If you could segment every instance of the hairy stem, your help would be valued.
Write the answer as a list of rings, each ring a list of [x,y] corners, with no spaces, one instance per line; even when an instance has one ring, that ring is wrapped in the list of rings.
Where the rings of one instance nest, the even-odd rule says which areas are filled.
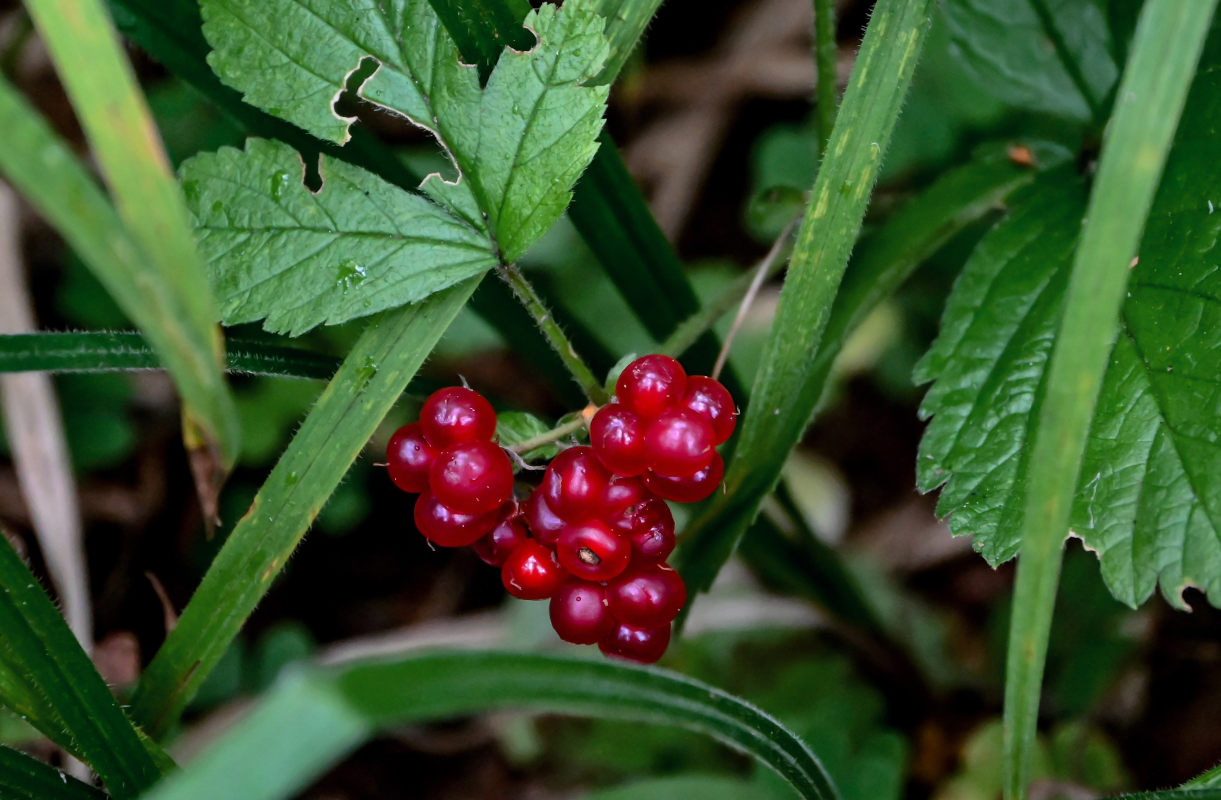
[[[535,449],[563,439],[587,426],[592,413],[583,413],[580,417],[558,426],[537,436],[531,437],[506,449],[518,454],[525,454]],[[591,406],[586,409],[591,412],[595,408]]]
[[[814,0],[815,30],[815,58],[817,70],[817,110],[819,133],[819,153],[823,151],[831,132],[838,108],[836,25],[834,0]]]
[[[498,274],[512,289],[518,299],[529,313],[544,336],[558,355],[570,374],[591,402],[600,405],[610,400],[605,391],[578,353],[537,293],[515,263],[498,267]]]

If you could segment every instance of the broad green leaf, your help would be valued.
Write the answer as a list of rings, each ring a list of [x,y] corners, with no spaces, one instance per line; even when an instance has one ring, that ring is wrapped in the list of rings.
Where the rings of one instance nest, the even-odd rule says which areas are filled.
[[[0,796],[8,800],[106,800],[107,794],[46,764],[7,746],[0,746]]]
[[[379,66],[357,94],[435,133],[457,170],[452,183],[438,176],[426,180],[423,188],[479,228],[486,223],[497,251],[507,263],[514,261],[559,217],[571,199],[571,188],[594,154],[608,89],[580,85],[600,69],[608,51],[602,20],[589,0],[566,3],[562,12],[550,4],[528,15],[524,24],[538,36],[538,43],[527,52],[506,51],[481,90],[477,72],[459,62],[459,52],[427,0],[304,3],[300,0],[203,0],[204,32],[214,49],[210,62],[224,81],[243,91],[246,100],[327,140],[344,142],[352,119],[337,116],[332,103],[363,59],[372,58]]]
[[[229,795],[255,800],[289,797],[327,766],[376,731],[411,722],[422,722],[505,708],[631,720],[680,726],[715,738],[750,755],[781,775],[804,798],[832,799],[839,796],[818,759],[801,740],[773,718],[741,700],[714,687],[664,670],[561,657],[495,652],[429,654],[301,672],[278,685],[259,707],[189,766],[170,777],[146,796],[150,800],[177,800]]]
[[[99,773],[114,797],[131,797],[156,781],[162,771],[156,745],[144,743],[49,598],[7,539],[0,533],[0,631],[0,702],[18,711],[36,728],[86,761]]]
[[[1221,280],[1211,246],[1221,229],[1212,193],[1221,176],[1209,132],[1221,119],[1221,76],[1212,65],[1221,60],[1221,41],[1211,42],[1191,93],[1148,220],[1122,313],[1121,334],[1111,355],[1088,440],[1072,513],[1072,531],[1099,555],[1104,580],[1116,598],[1134,607],[1146,600],[1159,583],[1169,602],[1182,607],[1181,592],[1192,585],[1204,590],[1213,605],[1221,603],[1221,429],[1219,420],[1221,357],[1216,333],[1221,327]],[[973,535],[975,547],[994,565],[1014,556],[1019,547],[1016,528],[1001,522],[1022,509],[1033,398],[1044,373],[1069,262],[1084,212],[1084,190],[1075,178],[1050,174],[1012,204],[1014,211],[980,243],[948,301],[940,336],[916,370],[917,382],[935,381],[922,406],[922,417],[932,417],[918,457],[918,485],[926,492],[944,484],[938,506],[955,533]]]
[[[1103,102],[1118,77],[1118,68],[1112,56],[1111,36],[1107,22],[1107,0],[948,0],[941,13],[953,45],[951,50],[977,80],[979,89],[1018,107],[1090,122],[1103,115]]]
[[[212,266],[213,289],[225,324],[233,325],[265,318],[264,328],[296,336],[319,324],[334,324],[417,301],[433,293],[493,268],[497,262],[485,234],[423,196],[402,191],[360,168],[322,156],[320,167],[323,186],[314,193],[302,183],[303,166],[297,153],[285,143],[250,138],[242,152],[231,148],[191,158],[182,168],[183,185],[194,217],[201,251]]]
[[[249,615],[268,590],[324,504],[387,413],[475,288],[478,279],[470,279],[415,305],[381,313],[363,332],[255,497],[250,509],[231,533],[163,645],[145,671],[132,699],[131,713],[153,736],[163,736],[227,649]]]

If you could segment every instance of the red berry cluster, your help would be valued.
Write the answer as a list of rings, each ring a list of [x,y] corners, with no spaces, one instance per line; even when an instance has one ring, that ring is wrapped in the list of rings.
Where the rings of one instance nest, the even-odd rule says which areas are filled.
[[[617,400],[597,411],[591,422],[591,446],[569,447],[551,461],[540,484],[521,505],[512,500],[513,476],[510,460],[492,440],[496,422],[491,406],[477,393],[457,386],[438,391],[425,402],[420,421],[403,427],[392,437],[387,454],[391,478],[400,489],[421,493],[414,510],[417,527],[432,543],[452,547],[470,544],[482,560],[501,569],[503,584],[512,596],[533,600],[550,598],[551,625],[563,640],[579,644],[598,644],[603,653],[648,663],[658,660],[669,644],[671,623],[687,600],[681,577],[664,561],[675,547],[674,518],[664,500],[690,502],[708,497],[723,477],[723,462],[714,449],[731,435],[737,410],[723,385],[705,376],[687,376],[676,360],[654,354],[634,361],[622,374],[616,388]]]

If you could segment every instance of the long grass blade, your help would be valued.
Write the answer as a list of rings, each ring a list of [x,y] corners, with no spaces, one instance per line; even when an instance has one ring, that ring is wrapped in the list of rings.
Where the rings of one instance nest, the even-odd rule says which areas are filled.
[[[0,796],[8,800],[104,800],[109,796],[105,793],[42,762],[6,746],[0,746]]]
[[[1020,524],[1022,547],[1018,564],[1006,670],[1003,759],[1005,798],[1019,800],[1027,795],[1043,674],[1062,556],[1075,487],[1107,360],[1119,331],[1119,316],[1130,269],[1217,1],[1202,0],[1194,3],[1145,2],[1104,145],[1067,288],[1065,311],[1052,350],[1033,438],[1025,508]]]
[[[830,778],[809,748],[775,719],[747,703],[712,686],[663,670],[552,656],[498,652],[438,653],[303,672],[281,683],[261,705],[210,750],[149,794],[149,800],[183,800],[224,795],[253,800],[272,800],[290,795],[373,732],[400,725],[508,708],[674,725],[709,735],[756,758],[782,776],[802,798],[829,800],[838,796]]]

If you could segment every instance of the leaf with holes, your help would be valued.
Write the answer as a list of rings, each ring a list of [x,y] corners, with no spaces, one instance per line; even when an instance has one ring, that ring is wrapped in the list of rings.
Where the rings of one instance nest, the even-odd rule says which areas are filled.
[[[1193,88],[1146,227],[1123,311],[1121,334],[1113,351],[1092,425],[1072,515],[1072,532],[1098,554],[1106,585],[1119,600],[1134,606],[1146,600],[1159,583],[1169,601],[1182,607],[1181,591],[1192,585],[1203,589],[1212,605],[1221,605],[1221,321],[1221,257],[1216,249],[1221,223],[1214,195],[1221,173],[1209,134],[1221,122],[1221,73],[1206,66],[1221,61],[1221,42],[1214,42]],[[922,417],[933,417],[919,449],[918,482],[923,492],[944,485],[937,511],[950,515],[954,533],[974,535],[976,548],[994,565],[1013,557],[1020,546],[1012,520],[1021,513],[1031,426],[1071,259],[1085,206],[1085,188],[1077,177],[1059,169],[1012,199],[1013,212],[982,240],[956,284],[943,317],[941,335],[916,369],[917,381],[935,381],[922,405]]]
[[[242,152],[231,148],[193,158],[182,167],[184,189],[195,220],[201,250],[210,265],[213,289],[226,324],[238,324],[264,318],[267,329],[296,335],[320,323],[333,324],[416,301],[497,265],[484,234],[427,198],[404,191],[355,166],[323,157],[321,168],[324,186],[315,194],[302,184],[302,161],[289,145],[252,138]]]
[[[482,88],[476,70],[459,62],[459,52],[427,0],[314,0],[203,0],[204,33],[214,50],[208,61],[224,81],[244,93],[245,100],[330,141],[346,141],[353,119],[340,116],[333,107],[351,77],[371,60],[375,69],[356,91],[359,96],[432,132],[451,160],[455,173],[448,179],[432,174],[420,188],[455,220],[444,223],[466,225],[462,239],[479,238],[488,257],[512,263],[550,227],[569,204],[573,185],[596,152],[608,88],[581,85],[599,72],[609,50],[593,0],[569,0],[562,10],[548,4],[528,15],[524,24],[538,40],[529,51],[506,50]],[[385,289],[381,281],[365,280],[359,290],[347,292],[345,310],[325,315],[300,313],[273,326],[298,330],[359,315],[363,301],[380,294],[381,307],[394,303],[395,293]],[[244,260],[218,248],[213,254],[218,285],[235,290],[259,285]],[[341,187],[325,187],[317,197],[318,205],[345,206],[360,202],[372,179],[348,172]],[[416,276],[398,281],[400,295],[433,291],[424,275],[435,266],[426,257],[410,265]],[[279,163],[262,186],[262,211],[278,204],[273,190],[278,170],[293,176],[298,169]],[[241,319],[271,311],[263,300],[239,301]],[[275,248],[266,248],[262,260],[275,262],[279,273],[296,274],[295,261],[281,262]],[[221,206],[240,225],[244,217],[264,222],[250,207]],[[336,266],[329,261],[318,269],[328,273],[308,280],[335,288]],[[407,256],[387,257],[383,271],[399,276]],[[322,227],[335,236],[349,232],[345,215]],[[303,203],[308,199],[295,185],[285,190]],[[373,191],[378,205],[386,206],[388,192]],[[218,195],[227,189],[217,181],[211,190]],[[310,252],[303,243],[294,252]]]

